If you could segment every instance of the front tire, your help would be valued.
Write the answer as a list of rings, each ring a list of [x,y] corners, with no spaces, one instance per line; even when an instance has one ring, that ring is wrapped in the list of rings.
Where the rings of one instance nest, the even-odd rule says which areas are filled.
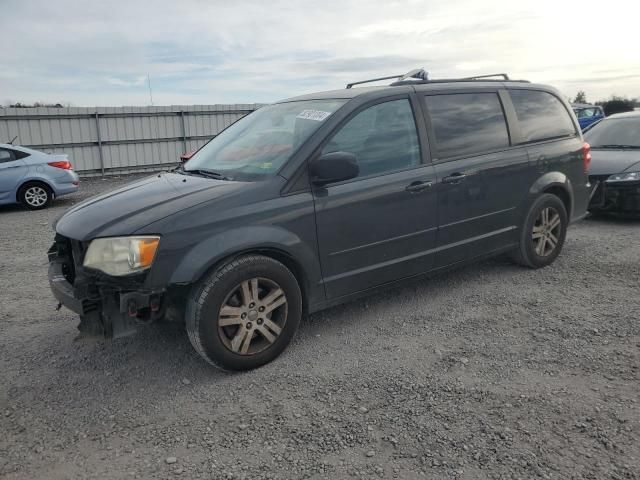
[[[224,370],[250,370],[271,362],[285,349],[292,339],[298,327],[302,313],[302,297],[296,277],[281,263],[269,257],[258,255],[247,255],[236,259],[216,269],[195,288],[187,304],[186,317],[186,327],[189,338],[196,351],[209,363]]]
[[[26,183],[21,187],[18,194],[18,198],[21,204],[23,204],[27,209],[34,210],[38,210],[46,208],[51,202],[53,198],[53,192],[47,185],[38,182]]]
[[[568,215],[564,204],[560,198],[551,194],[543,194],[532,203],[520,234],[519,245],[511,257],[518,263],[529,268],[541,268],[551,264],[557,258],[561,251],[565,240],[568,223]]]

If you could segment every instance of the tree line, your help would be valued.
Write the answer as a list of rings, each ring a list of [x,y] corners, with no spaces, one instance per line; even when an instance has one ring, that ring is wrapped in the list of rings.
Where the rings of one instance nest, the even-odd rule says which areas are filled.
[[[18,102],[14,103],[10,103],[4,106],[0,105],[0,108],[4,107],[13,108],[30,108],[43,107],[62,108],[65,106],[71,106],[69,105],[64,105],[61,103],[56,103],[36,102],[32,104],[29,104]]]
[[[612,115],[612,114],[632,111],[636,108],[640,107],[640,98],[630,99],[622,96],[612,95],[609,99],[596,101],[595,104],[602,107],[606,116]],[[588,102],[584,91],[579,91],[576,95],[573,100],[570,100],[571,103],[587,104]]]

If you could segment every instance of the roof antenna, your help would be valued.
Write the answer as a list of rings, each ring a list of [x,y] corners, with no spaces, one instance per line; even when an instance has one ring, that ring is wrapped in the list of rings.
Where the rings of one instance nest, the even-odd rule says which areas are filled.
[[[18,138],[17,134],[16,136],[14,136],[12,140],[7,143],[11,145],[12,145],[14,141]]]

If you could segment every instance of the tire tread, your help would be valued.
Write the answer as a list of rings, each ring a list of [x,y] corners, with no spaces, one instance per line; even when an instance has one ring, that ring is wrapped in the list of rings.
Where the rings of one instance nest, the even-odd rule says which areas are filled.
[[[187,303],[186,316],[186,328],[189,339],[192,345],[196,351],[203,359],[216,368],[226,372],[231,372],[233,371],[218,362],[207,353],[202,343],[200,336],[200,323],[202,315],[203,305],[210,292],[218,286],[223,280],[225,276],[235,270],[248,266],[254,266],[260,263],[272,266],[276,268],[283,269],[290,273],[295,280],[295,277],[285,265],[275,259],[262,255],[250,254],[235,258],[221,265],[215,269],[196,286]]]
[[[566,234],[567,222],[563,224],[562,240],[558,252],[553,254],[554,256],[550,262],[543,264],[537,264],[530,255],[527,246],[529,239],[529,225],[532,220],[532,215],[536,214],[541,205],[550,202],[555,202],[554,206],[559,210],[566,221],[568,221],[566,209],[562,200],[557,196],[550,193],[544,193],[537,198],[531,205],[528,211],[522,228],[517,248],[510,252],[510,257],[515,263],[528,268],[535,269],[543,267],[554,262],[561,251],[564,244],[564,238]]]

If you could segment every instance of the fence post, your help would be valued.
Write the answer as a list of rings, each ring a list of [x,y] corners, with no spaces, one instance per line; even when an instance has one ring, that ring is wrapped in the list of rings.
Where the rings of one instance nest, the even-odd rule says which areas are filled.
[[[98,143],[99,155],[101,171],[101,175],[104,176],[105,174],[104,160],[103,156],[101,136],[100,129],[99,113],[96,111],[95,113],[95,117],[97,133],[97,139]]]
[[[183,147],[183,153],[187,153],[186,132],[184,115],[184,111],[181,110],[179,113],[181,120],[182,137]]]

